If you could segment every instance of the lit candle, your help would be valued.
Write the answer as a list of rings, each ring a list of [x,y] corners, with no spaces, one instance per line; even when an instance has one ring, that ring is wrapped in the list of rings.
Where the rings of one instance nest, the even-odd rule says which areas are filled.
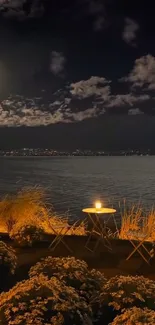
[[[98,210],[99,208],[100,210],[102,206],[100,201],[97,201],[95,204],[95,208]]]

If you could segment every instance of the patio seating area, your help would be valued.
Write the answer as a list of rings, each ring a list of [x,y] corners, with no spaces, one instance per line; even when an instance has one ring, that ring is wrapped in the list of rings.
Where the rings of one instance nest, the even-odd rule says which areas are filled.
[[[45,256],[51,255],[54,256],[66,256],[70,255],[88,260],[97,269],[96,263],[102,269],[111,268],[112,273],[120,270],[120,264],[122,272],[124,268],[130,273],[130,267],[138,272],[141,265],[146,266],[147,272],[151,272],[151,266],[154,262],[155,224],[155,212],[151,211],[145,215],[143,210],[132,206],[131,210],[125,210],[121,213],[120,208],[116,216],[117,207],[102,207],[101,202],[96,202],[95,206],[83,208],[79,219],[71,219],[67,214],[64,216],[57,216],[50,207],[44,205],[42,192],[37,190],[31,191],[20,192],[14,197],[7,197],[1,203],[1,224],[6,227],[4,232],[0,234],[1,240],[8,241],[21,254],[22,258],[28,247],[28,259]],[[25,217],[29,211],[29,218],[25,221]],[[37,229],[41,230],[41,238]],[[8,230],[12,226],[12,231]]]
[[[120,229],[118,228],[117,221],[114,215],[116,211],[115,209],[105,208],[100,206],[93,208],[86,208],[82,210],[84,214],[82,219],[73,223],[72,225],[60,227],[59,229],[52,229],[55,236],[51,243],[49,247],[53,253],[58,245],[63,244],[69,253],[73,253],[73,247],[70,247],[66,242],[67,235],[76,233],[76,228],[81,226],[85,228],[83,236],[86,238],[82,249],[87,256],[86,250],[90,252],[91,254],[96,256],[101,249],[110,254],[114,254],[114,244],[116,243],[115,239],[119,240],[122,245],[124,240],[129,242],[130,249],[124,257],[124,261],[128,261],[132,258],[139,256],[147,265],[150,265],[151,260],[154,259],[155,249],[154,251],[155,244],[153,226],[153,217],[149,215],[142,218],[140,212],[137,219],[137,213],[136,215],[136,220],[133,213],[132,216],[132,222],[128,220],[129,216],[122,218],[122,223]],[[109,221],[113,223],[113,229],[110,228]],[[150,228],[150,218],[152,223]]]

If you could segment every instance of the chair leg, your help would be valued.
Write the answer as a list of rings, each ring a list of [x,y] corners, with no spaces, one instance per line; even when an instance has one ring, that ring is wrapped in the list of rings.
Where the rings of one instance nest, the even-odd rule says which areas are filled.
[[[140,250],[141,245],[143,248],[144,246],[142,242],[140,243],[136,246],[133,241],[130,240],[131,244],[133,245],[134,249],[131,253],[126,259],[127,260],[128,260],[134,255],[137,250],[138,252],[148,265],[149,265],[149,262],[145,257]]]
[[[59,238],[58,240],[52,249],[53,252],[57,246],[58,246],[61,241],[63,244],[71,254],[72,252],[72,251],[69,247],[65,242],[63,239],[64,238]]]
[[[94,249],[91,249],[88,247],[89,243],[90,242],[93,235],[93,233],[91,233],[88,238],[86,243],[85,246],[89,251],[94,252],[95,252],[100,242],[101,241],[102,241],[104,246],[110,251],[112,250],[110,243],[106,237],[104,238],[102,234],[102,236],[96,235],[98,236],[96,242],[96,243],[93,248]],[[106,243],[107,241],[107,245]]]
[[[57,242],[58,239],[58,235],[56,235],[56,236],[49,246],[49,250],[55,242]]]
[[[94,250],[96,250],[99,243],[101,239],[100,237],[97,238],[96,243],[93,248],[92,250],[89,246],[88,248],[88,246],[90,242],[93,237],[93,234],[96,234],[92,231],[89,236],[86,242],[85,247],[87,249],[91,252],[92,252],[92,253],[96,251]]]
[[[101,239],[100,236],[96,241],[96,243],[93,249],[93,252],[95,252],[98,246]]]
[[[52,251],[54,251],[56,247],[57,247],[60,242],[64,243],[63,244],[71,254],[72,251],[69,247],[65,242],[63,239],[63,238],[68,232],[68,231],[73,229],[74,225],[72,227],[68,228],[66,228],[64,234],[63,232],[64,228],[61,229],[60,233],[56,235],[56,237],[50,245],[49,248],[51,248],[54,243],[55,243],[55,244],[52,249]],[[56,233],[54,230],[55,234],[56,234]]]
[[[90,233],[86,242],[85,247],[85,248],[91,252],[93,252],[88,246],[90,242],[92,237],[92,233]]]
[[[142,245],[144,249],[148,254],[150,257],[151,259],[152,256],[151,251],[148,250],[145,246],[146,245]]]
[[[53,248],[55,248],[57,244],[57,242],[59,242],[60,235],[56,235],[55,239],[52,241],[52,243],[50,244],[49,249],[51,249],[52,246],[54,247],[52,248],[53,251]],[[54,245],[55,244],[55,245]],[[53,245],[54,245],[54,246]]]

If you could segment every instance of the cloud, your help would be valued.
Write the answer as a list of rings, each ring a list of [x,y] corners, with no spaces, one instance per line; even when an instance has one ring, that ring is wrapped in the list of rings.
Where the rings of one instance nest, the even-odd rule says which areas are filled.
[[[65,100],[67,99],[68,105],[70,102],[69,98],[67,98],[65,98],[64,102],[57,100],[52,103],[42,105],[42,98],[36,98],[32,99],[30,98],[26,98],[22,96],[10,96],[7,100],[3,100],[0,105],[0,126],[14,127],[25,126],[32,127],[41,126],[45,126],[62,122],[63,123],[69,123],[78,122],[90,118],[95,117],[101,114],[104,114],[104,110],[100,110],[95,106],[91,108],[88,108],[83,111],[79,111],[79,109],[75,110],[77,112],[73,112],[71,108],[65,104]]]
[[[49,107],[53,107],[60,106],[62,103],[62,101],[57,100],[55,101],[54,102],[49,104]]]
[[[73,121],[80,122],[78,121],[83,121],[83,120],[91,118],[96,117],[101,114],[104,114],[105,112],[105,110],[100,111],[98,110],[94,107],[93,108],[89,108],[84,111],[80,111],[76,113],[69,112],[68,115],[68,117],[73,119]]]
[[[134,92],[123,94],[113,94],[110,85],[111,81],[103,77],[96,76],[92,76],[88,79],[72,83],[63,88],[59,89],[51,95],[51,100],[46,100],[46,93],[41,95],[44,97],[27,98],[23,96],[10,96],[5,100],[0,103],[0,126],[9,126],[13,127],[24,126],[38,126],[45,125],[43,126],[59,123],[70,123],[79,122],[90,118],[94,118],[109,112],[111,108],[115,107],[117,113],[117,108],[125,106],[133,109],[129,109],[129,115],[141,114],[141,110],[133,107],[150,99],[150,94],[137,94]]]
[[[75,97],[79,99],[83,99],[91,97],[93,98],[94,96],[94,101],[93,99],[94,104],[98,104],[99,103],[104,104],[104,108],[106,107],[110,108],[111,107],[116,107],[126,105],[133,106],[135,103],[142,102],[146,101],[150,99],[150,96],[148,94],[144,94],[138,95],[134,93],[120,94],[113,95],[111,92],[110,81],[102,77],[93,76],[89,78],[91,79],[86,80],[82,80],[78,82],[74,83],[71,83],[70,88],[70,93],[71,93],[73,97]]]
[[[99,31],[103,30],[105,23],[105,18],[102,16],[98,16],[95,20],[93,26],[94,31]]]
[[[129,18],[125,18],[125,24],[123,34],[122,32],[122,37],[123,39],[126,43],[131,45],[133,46],[137,45],[132,41],[135,41],[139,27],[138,23],[133,20]]]
[[[19,20],[23,20],[35,17],[36,18],[42,16],[44,12],[44,8],[42,2],[43,1],[37,0],[28,1],[24,0],[0,0],[0,10],[6,18],[15,18]]]
[[[60,75],[64,70],[64,65],[65,67],[66,60],[62,52],[52,51],[51,55],[50,70],[52,73],[56,75]]]
[[[65,104],[69,104],[71,102],[71,98],[67,98],[66,96],[65,100]]]
[[[139,115],[144,114],[139,108],[135,108],[133,109],[129,109],[128,111],[128,115]]]
[[[111,82],[102,77],[93,76],[89,78],[91,79],[86,80],[82,80],[75,83],[71,83],[70,88],[70,93],[80,99],[87,98],[92,96],[96,96],[99,99],[103,101],[107,101],[109,97],[110,93],[110,87],[108,84]]]
[[[104,27],[106,23],[105,16],[105,7],[102,1],[96,1],[92,0],[90,1],[89,2],[89,8],[88,10],[90,15],[93,16],[94,20],[93,25],[93,30],[97,32],[103,30]]]
[[[80,14],[80,17],[84,16],[89,16],[93,18],[93,30],[97,32],[103,30],[104,26],[105,26],[106,22],[105,18],[106,12],[105,6],[102,0],[78,0],[77,3],[81,6],[78,10],[83,13]],[[85,11],[84,9],[85,7]]]
[[[2,8],[17,9],[22,8],[23,4],[24,4],[25,0],[0,0],[0,5]]]
[[[43,6],[42,1],[38,0],[33,0],[32,5],[30,11],[29,17],[36,17],[34,18],[38,17],[38,18],[43,15],[44,11],[44,7]]]
[[[8,126],[8,127],[12,126],[16,127],[21,126],[34,126],[47,125],[64,121],[63,114],[60,109],[58,109],[54,112],[50,112],[49,108],[45,110],[45,107],[41,107],[41,105],[39,105],[39,98],[33,99],[23,98],[25,97],[19,96],[10,96],[9,99],[2,101],[0,107],[0,126]]]
[[[50,3],[48,6],[48,1],[40,0],[0,0],[0,11],[5,18],[18,19],[16,20],[22,21],[43,16],[44,12],[51,10]],[[70,11],[71,15],[80,18],[91,17],[93,21],[93,30],[96,32],[102,30],[106,24],[105,15],[106,14],[105,5],[102,0],[75,0],[72,5],[71,2],[68,6],[67,3],[65,7],[60,8],[60,13],[61,11],[64,15]]]
[[[118,94],[113,96],[113,94],[110,98],[109,102],[106,107],[117,107],[125,105],[133,106],[134,104],[138,102],[142,102],[146,101],[150,99],[150,96],[148,94],[138,95],[132,93],[128,93],[126,94]]]
[[[0,0],[0,12],[3,13],[4,17],[9,18],[16,18],[20,20],[25,19],[25,14],[23,10],[24,0]]]
[[[135,60],[134,66],[130,73],[129,73],[127,77],[121,78],[120,81],[123,81],[131,83],[132,88],[141,88],[143,87],[148,90],[155,90],[155,57],[149,54],[145,56],[143,56]]]

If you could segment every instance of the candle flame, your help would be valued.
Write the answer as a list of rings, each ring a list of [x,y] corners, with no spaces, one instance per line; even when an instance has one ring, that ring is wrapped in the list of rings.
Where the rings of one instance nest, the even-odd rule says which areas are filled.
[[[101,209],[102,205],[100,201],[97,201],[95,204],[95,208],[97,209]]]

